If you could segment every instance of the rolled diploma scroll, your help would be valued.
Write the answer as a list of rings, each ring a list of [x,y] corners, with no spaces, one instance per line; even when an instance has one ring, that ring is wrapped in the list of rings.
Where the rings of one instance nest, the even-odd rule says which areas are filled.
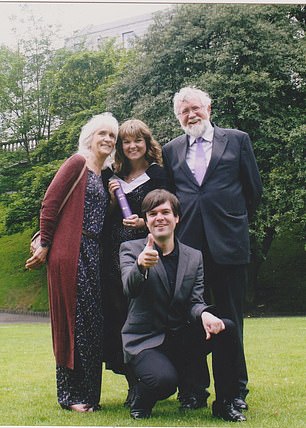
[[[115,190],[115,195],[122,212],[122,215],[124,219],[132,215],[132,212],[130,208],[124,192],[123,191],[121,186],[119,182],[119,188]]]

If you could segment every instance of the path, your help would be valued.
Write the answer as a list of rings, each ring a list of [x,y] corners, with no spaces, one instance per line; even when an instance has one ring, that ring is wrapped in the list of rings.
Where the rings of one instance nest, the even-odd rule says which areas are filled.
[[[42,314],[28,313],[30,314],[24,313],[20,313],[4,312],[0,311],[0,323],[32,323],[36,322],[45,323],[51,322],[49,316]]]

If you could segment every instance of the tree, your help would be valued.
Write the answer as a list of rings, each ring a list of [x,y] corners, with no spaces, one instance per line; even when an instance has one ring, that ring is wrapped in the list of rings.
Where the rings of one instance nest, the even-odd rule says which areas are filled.
[[[105,51],[68,53],[63,51],[53,55],[50,68],[44,69],[48,84],[45,91],[50,98],[50,88],[53,84],[51,117],[62,124],[58,130],[43,140],[31,156],[34,161],[47,164],[55,159],[63,159],[76,150],[78,137],[81,127],[91,115],[106,110],[112,111],[119,121],[134,117],[140,118],[148,123],[158,141],[163,144],[181,132],[172,110],[172,97],[181,86],[194,85],[208,91],[213,99],[213,121],[224,127],[234,127],[247,131],[251,136],[264,184],[263,203],[251,226],[254,279],[260,265],[265,258],[275,235],[297,224],[305,228],[303,183],[305,179],[302,149],[305,140],[304,115],[305,83],[305,5],[259,5],[187,4],[176,6],[168,12],[159,14],[147,35],[128,51],[117,49],[110,43],[105,46]],[[24,70],[25,57],[2,48],[0,55],[2,69],[0,75],[0,114],[6,103],[16,100],[20,103],[22,88],[11,76],[22,76],[20,70]],[[21,178],[19,196],[13,196],[16,216],[19,208],[33,204],[38,192],[29,203],[26,199],[31,190],[31,182],[43,178],[42,170],[34,170],[31,179]],[[37,122],[37,113],[24,121],[26,126]],[[15,216],[8,213],[8,228]],[[20,227],[30,223],[20,217]],[[3,90],[9,82],[12,88],[7,93]]]
[[[6,214],[5,225],[8,233],[15,233],[29,227],[36,228],[38,227],[39,213],[42,199],[46,189],[50,183],[53,177],[63,161],[53,161],[48,164],[47,168],[44,166],[36,166],[22,175],[19,180],[18,185],[19,191],[10,195],[10,200],[9,209]]]
[[[24,158],[24,154],[21,150],[14,151],[10,151],[0,150],[0,198],[5,200],[4,194],[13,192],[17,190],[17,183],[19,176],[23,174],[28,168],[28,163]]]
[[[105,105],[104,101],[106,88],[111,85],[114,80],[116,75],[129,55],[126,51],[115,47],[115,42],[112,40],[103,44],[99,51],[81,51],[74,54],[67,60],[60,70],[56,73],[54,85],[51,96],[52,98],[52,111],[63,121],[80,112],[94,108],[98,106],[101,112],[105,110]]]
[[[0,84],[0,109],[1,121],[0,128],[3,141],[11,142],[17,144],[25,150],[27,161],[31,162],[30,150],[37,145],[42,138],[50,138],[51,132],[57,124],[50,111],[50,93],[53,86],[53,76],[57,67],[61,67],[62,62],[68,53],[67,51],[55,51],[54,46],[55,33],[53,27],[47,27],[39,20],[30,15],[27,19],[28,27],[27,37],[18,39],[18,47],[16,51],[4,47],[0,48],[0,69],[1,73]]]
[[[305,176],[300,155],[302,145],[305,90],[305,6],[261,5],[242,5],[184,4],[159,17],[154,26],[139,44],[137,62],[128,65],[128,70],[110,91],[108,105],[120,119],[126,115],[142,118],[151,126],[157,139],[162,143],[168,141],[180,132],[173,115],[171,101],[174,94],[182,86],[193,85],[209,92],[213,99],[213,120],[221,126],[238,128],[247,131],[251,136],[264,184],[263,202],[258,214],[251,227],[255,278],[258,267],[265,258],[276,233],[281,233],[285,220],[287,228],[296,223],[302,224],[305,194],[300,189]]]
[[[69,53],[63,49],[55,51],[48,69],[44,69],[44,75],[40,85],[40,90],[44,85],[44,96],[48,103],[48,113],[53,125],[49,127],[50,132],[46,135],[40,134],[39,144],[31,153],[31,160],[33,167],[27,168],[23,174],[15,174],[16,164],[9,163],[2,176],[0,171],[0,185],[3,189],[17,192],[5,197],[8,206],[5,223],[7,232],[12,233],[22,230],[27,227],[31,227],[37,221],[40,203],[43,195],[54,173],[54,161],[62,161],[77,150],[79,137],[82,125],[87,122],[90,117],[105,110],[104,100],[107,87],[112,85],[126,60],[132,54],[121,49],[116,49],[113,42],[109,42],[97,52],[83,52]],[[8,182],[6,178],[8,171],[10,175],[15,175],[14,186],[8,190]]]

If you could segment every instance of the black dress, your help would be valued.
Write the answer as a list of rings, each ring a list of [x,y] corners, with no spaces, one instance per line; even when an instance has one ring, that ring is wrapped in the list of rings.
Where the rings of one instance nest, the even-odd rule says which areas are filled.
[[[103,225],[109,201],[109,197],[103,185],[101,177],[89,170],[85,197],[83,227],[78,265],[76,318],[75,335],[75,368],[72,370],[65,367],[57,366],[56,371],[58,403],[65,408],[73,404],[89,404],[94,407],[98,406],[100,400],[101,388],[104,315],[103,306],[103,297],[101,281],[101,251],[100,245]]]
[[[122,214],[118,205],[110,215],[110,224],[109,269],[107,285],[108,304],[107,309],[107,326],[105,330],[107,347],[105,359],[107,369],[112,369],[115,373],[126,374],[126,369],[124,366],[123,359],[121,335],[121,330],[127,315],[127,301],[123,293],[121,278],[119,259],[119,249],[122,242],[143,238],[148,234],[147,228],[139,229],[128,228],[122,225]],[[133,214],[137,214],[141,218],[141,205],[144,198],[150,191],[160,188],[168,189],[168,182],[165,171],[162,167],[156,164],[151,164],[148,168],[145,173],[130,183],[121,182],[124,191],[130,207]]]

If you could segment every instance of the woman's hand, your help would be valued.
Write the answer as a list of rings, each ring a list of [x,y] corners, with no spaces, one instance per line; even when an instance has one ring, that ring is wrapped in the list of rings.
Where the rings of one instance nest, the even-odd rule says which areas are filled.
[[[137,229],[143,228],[145,227],[145,223],[143,219],[141,218],[136,214],[132,214],[132,215],[123,220],[123,225],[130,228]]]
[[[112,204],[114,204],[116,203],[115,190],[117,190],[120,186],[119,181],[115,179],[110,179],[112,180],[109,180],[108,188],[110,195]]]
[[[32,257],[27,260],[25,265],[26,269],[34,269],[39,267],[46,262],[46,260],[49,249],[48,247],[43,247],[39,246],[35,252]]]

